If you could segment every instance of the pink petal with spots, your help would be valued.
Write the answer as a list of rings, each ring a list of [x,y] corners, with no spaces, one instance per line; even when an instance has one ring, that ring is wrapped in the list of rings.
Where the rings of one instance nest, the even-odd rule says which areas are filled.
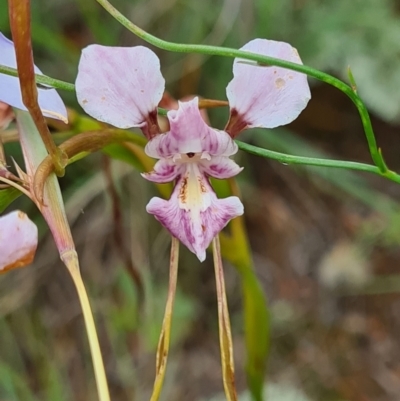
[[[84,110],[90,115],[98,120],[105,122],[120,128],[141,127],[147,136],[150,137],[158,133],[157,118],[157,106],[161,99],[164,91],[165,81],[161,73],[159,59],[150,49],[140,46],[128,48],[91,45],[82,51],[76,82],[76,89],[78,101]]]
[[[198,97],[186,102],[179,102],[179,109],[168,111],[168,117],[170,124],[170,131],[164,134],[158,135],[151,140],[146,146],[145,151],[150,157],[159,158],[172,157],[178,154],[197,153],[205,152],[212,156],[229,156],[234,154],[239,150],[237,146],[226,132],[214,129],[208,126],[204,121],[198,108]]]
[[[26,214],[20,211],[15,211],[1,217],[0,218],[0,272],[4,272],[11,269],[21,267],[32,263],[36,251],[38,239],[38,231],[36,225],[28,218]]]
[[[146,179],[153,182],[160,183],[167,183],[173,181],[179,175],[182,167],[178,165],[170,159],[161,159],[156,163],[152,172],[147,173],[143,173],[142,176]]]
[[[235,59],[233,68],[234,77],[228,85],[226,90],[231,110],[231,115],[226,130],[233,138],[244,128],[258,127],[272,128],[289,123],[295,119],[306,106],[311,97],[306,75],[283,68],[272,66],[262,66],[249,60]],[[303,64],[296,49],[286,43],[262,39],[254,39],[240,49],[243,50],[293,62],[299,64]]]
[[[46,89],[38,88],[38,102],[42,111],[45,116],[60,119],[66,121],[68,120],[67,111],[65,105],[55,89]],[[27,109],[23,104],[19,79],[15,77],[0,73],[0,101],[5,103],[13,107],[26,111]],[[0,33],[0,64],[8,67],[17,68],[16,56],[13,42]],[[43,75],[41,71],[35,66],[35,74]]]
[[[187,187],[191,185],[186,181],[185,177],[181,177],[178,181],[171,196],[170,200],[167,201],[157,197],[151,199],[147,207],[147,211],[155,216],[160,222],[172,235],[180,240],[192,252],[196,254],[200,261],[204,261],[206,256],[206,250],[212,240],[228,223],[233,218],[243,214],[243,206],[238,197],[229,197],[225,199],[218,199],[207,180],[208,179],[204,179],[202,185],[203,193],[200,198],[183,200],[183,196],[189,196],[194,189],[187,191]],[[185,195],[185,191],[190,193]]]
[[[240,173],[243,169],[243,167],[239,167],[235,162],[227,157],[220,156],[218,157],[214,157],[209,160],[203,160],[199,163],[199,167],[201,171],[209,176],[219,179],[225,179],[230,178]]]

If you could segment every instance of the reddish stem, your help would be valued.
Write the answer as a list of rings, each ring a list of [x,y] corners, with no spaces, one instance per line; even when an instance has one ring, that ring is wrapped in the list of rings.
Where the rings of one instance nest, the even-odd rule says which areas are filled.
[[[51,156],[58,175],[64,175],[64,169],[67,160],[62,160],[62,153],[56,146],[52,138],[44,117],[38,104],[38,93],[36,85],[33,58],[31,38],[30,13],[30,0],[8,0],[11,31],[15,47],[18,74],[21,86],[22,101],[28,110],[40,134],[48,152]]]

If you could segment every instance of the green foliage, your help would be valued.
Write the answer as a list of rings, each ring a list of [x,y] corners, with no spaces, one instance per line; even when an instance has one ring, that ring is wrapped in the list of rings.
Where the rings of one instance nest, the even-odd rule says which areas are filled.
[[[12,187],[0,190],[0,213],[1,213],[16,199],[23,194],[17,189],[13,187]]]

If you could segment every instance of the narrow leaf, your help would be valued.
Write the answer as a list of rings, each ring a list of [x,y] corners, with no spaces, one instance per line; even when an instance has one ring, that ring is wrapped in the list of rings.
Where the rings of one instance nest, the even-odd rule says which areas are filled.
[[[216,281],[218,308],[219,334],[220,342],[221,358],[224,389],[228,401],[237,401],[237,394],[235,384],[233,350],[230,322],[226,296],[225,283],[221,255],[219,239],[218,236],[213,239],[213,248],[214,264]]]
[[[169,350],[171,325],[173,306],[175,297],[178,268],[179,246],[179,242],[176,238],[172,238],[170,264],[169,284],[167,300],[164,317],[157,350],[156,365],[156,376],[150,401],[158,401],[161,392],[166,370],[166,367]]]
[[[222,249],[222,256],[233,264],[240,276],[242,287],[244,310],[244,325],[246,349],[247,353],[246,371],[248,384],[253,400],[260,401],[263,399],[263,388],[269,350],[270,337],[269,326],[269,312],[266,297],[254,271],[254,269],[249,246],[243,217],[239,217],[231,221],[230,226],[230,236],[225,233],[220,233],[220,237]],[[230,179],[224,190],[229,194],[240,196],[239,190],[234,179]]]

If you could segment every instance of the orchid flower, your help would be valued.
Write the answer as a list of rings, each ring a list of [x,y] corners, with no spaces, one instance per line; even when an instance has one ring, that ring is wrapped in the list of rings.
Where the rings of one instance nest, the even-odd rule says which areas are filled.
[[[128,48],[91,45],[83,50],[76,82],[76,92],[79,103],[87,113],[99,120],[121,128],[139,127],[149,140],[145,150],[148,156],[158,159],[153,171],[142,175],[148,180],[159,183],[176,182],[170,199],[166,200],[155,197],[147,204],[147,211],[155,216],[166,229],[196,254],[200,261],[205,260],[205,252],[214,237],[235,217],[243,214],[243,206],[240,200],[234,196],[223,199],[218,199],[210,183],[210,178],[225,179],[236,175],[243,169],[229,158],[239,150],[233,139],[244,129],[255,127],[273,128],[293,121],[305,107],[311,97],[306,75],[277,67],[262,66],[246,60],[235,59],[233,69],[234,77],[226,88],[230,107],[230,117],[224,131],[209,127],[202,118],[198,108],[198,97],[186,102],[179,102],[179,110],[170,110],[167,115],[170,127],[169,132],[161,133],[157,121],[157,106],[163,95],[165,83],[161,73],[159,59],[150,49],[140,46]],[[301,60],[296,50],[286,43],[256,38],[241,49],[301,64]]]

